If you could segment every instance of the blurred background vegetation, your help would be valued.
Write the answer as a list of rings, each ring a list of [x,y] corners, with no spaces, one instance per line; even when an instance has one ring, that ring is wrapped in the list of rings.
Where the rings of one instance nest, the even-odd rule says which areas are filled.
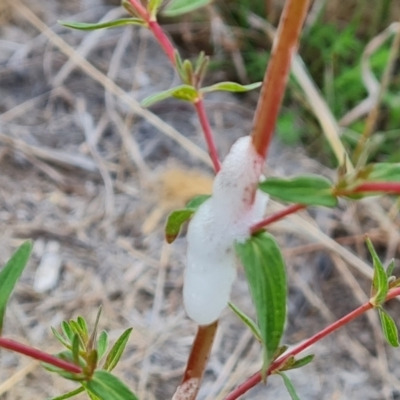
[[[378,42],[387,28],[394,22],[400,23],[400,0],[314,0],[302,37],[299,53],[313,81],[318,87],[337,120],[343,127],[343,139],[347,147],[354,148],[364,128],[367,112],[352,121],[342,117],[368,97],[369,93],[362,78],[361,59],[368,44],[372,41]],[[210,76],[217,80],[227,78],[250,82],[261,80],[270,54],[271,42],[261,30],[253,28],[254,13],[276,28],[284,0],[216,0],[209,9],[186,17],[183,30],[174,39],[182,41],[192,54],[206,47],[209,42],[213,45],[207,50],[214,53]],[[292,77],[289,86],[277,128],[277,136],[285,143],[291,145],[302,143],[310,154],[317,157],[329,151],[320,127],[309,108],[302,91]],[[370,142],[370,158],[374,160],[400,162],[400,63],[397,56],[393,75],[382,102],[376,129]],[[388,61],[394,34],[387,34],[373,49],[367,58],[378,85]],[[205,21],[210,20],[210,12],[212,17],[208,30],[204,28]]]

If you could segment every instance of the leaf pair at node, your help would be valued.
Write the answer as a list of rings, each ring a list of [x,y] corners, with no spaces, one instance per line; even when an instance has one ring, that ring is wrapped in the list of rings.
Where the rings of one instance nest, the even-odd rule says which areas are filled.
[[[389,265],[386,271],[375,250],[370,239],[366,239],[367,246],[372,257],[374,270],[371,291],[371,297],[370,302],[378,311],[380,318],[382,328],[385,338],[390,345],[394,347],[399,347],[398,331],[395,322],[388,313],[384,310],[382,306],[386,299],[389,289],[399,284],[398,280],[393,280],[391,276],[395,265],[393,260]]]
[[[89,333],[86,321],[80,316],[75,320],[63,321],[61,325],[62,334],[52,327],[52,331],[56,339],[67,349],[56,356],[81,366],[83,373],[79,375],[73,374],[48,364],[42,364],[46,369],[52,372],[55,372],[64,377],[71,380],[79,381],[82,386],[64,395],[53,398],[52,400],[58,400],[70,398],[85,391],[92,400],[102,400],[123,399],[136,400],[137,398],[124,383],[110,373],[118,363],[125,349],[127,342],[132,331],[132,328],[127,329],[117,340],[109,352],[101,366],[99,364],[107,352],[109,343],[108,334],[103,330],[97,339],[97,328],[101,311],[101,308],[97,315],[95,326],[91,335]]]

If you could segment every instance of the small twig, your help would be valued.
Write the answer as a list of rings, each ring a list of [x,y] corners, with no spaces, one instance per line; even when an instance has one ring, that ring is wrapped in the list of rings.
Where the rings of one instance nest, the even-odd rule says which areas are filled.
[[[301,210],[307,207],[306,206],[301,204],[294,204],[282,210],[275,213],[254,225],[251,229],[251,233],[255,233],[268,225],[281,219],[288,215],[295,213],[300,210]]]
[[[52,365],[60,368],[64,370],[69,372],[78,374],[82,373],[82,369],[76,365],[66,361],[34,348],[4,337],[0,337],[0,348],[7,349],[17,353],[22,354],[35,359]]]
[[[213,137],[209,121],[206,114],[204,106],[204,101],[200,98],[194,105],[198,115],[204,134],[207,145],[209,150],[209,154],[213,164],[215,172],[217,172],[220,170],[221,164],[219,160],[218,153]]]
[[[268,369],[267,375],[270,375],[276,371],[291,357],[295,356],[335,331],[341,328],[350,322],[362,315],[373,307],[373,306],[369,301],[364,304],[319,332],[290,351],[277,359]],[[225,400],[235,400],[245,393],[260,382],[262,378],[261,372],[257,372],[243,383],[240,385],[225,398]],[[397,288],[390,291],[386,297],[385,302],[400,295],[400,288]]]

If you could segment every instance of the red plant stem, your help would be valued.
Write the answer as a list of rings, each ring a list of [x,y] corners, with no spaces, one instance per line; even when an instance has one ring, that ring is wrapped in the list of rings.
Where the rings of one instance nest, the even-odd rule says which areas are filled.
[[[194,400],[198,392],[205,369],[211,350],[218,324],[218,321],[215,322],[209,325],[199,326],[191,351],[185,371],[181,384],[178,388],[173,398],[175,400]],[[188,386],[184,385],[188,382]]]
[[[142,6],[140,0],[129,0],[134,9],[135,11],[136,9],[137,14],[147,22],[148,22],[149,18],[149,14],[146,8]]]
[[[152,19],[150,13],[142,6],[138,0],[129,0],[132,5],[140,16],[144,19],[154,36],[174,67],[176,67],[175,49],[168,37],[156,20]],[[205,111],[203,99],[201,97],[193,104],[198,115],[203,131],[208,148],[209,154],[213,164],[216,174],[220,169],[220,163],[211,128],[208,118]]]
[[[373,192],[383,192],[389,194],[396,193],[400,194],[400,183],[398,182],[366,182],[361,184],[354,189],[351,190],[350,193]]]
[[[209,150],[209,154],[213,164],[216,174],[220,169],[221,165],[219,159],[218,153],[213,137],[210,124],[206,114],[204,106],[204,102],[202,98],[199,98],[194,104],[197,113],[203,130],[206,142]]]
[[[289,75],[292,57],[297,49],[299,36],[306,16],[310,1],[308,0],[288,0],[286,4],[281,17],[276,41],[273,46],[272,56],[267,69],[255,116],[253,129],[252,133],[253,137],[253,141],[256,151],[264,158],[266,157],[274,131],[277,118],[284,94],[287,80]]]
[[[286,216],[296,212],[305,208],[306,208],[306,206],[301,204],[294,204],[282,210],[271,215],[263,220],[262,220],[256,224],[251,228],[251,233],[255,233],[260,230],[266,226],[283,218]]]
[[[369,301],[361,306],[327,327],[279,358],[271,364],[266,375],[270,375],[287,361],[289,357],[295,356],[327,336],[360,316],[373,307],[373,306]],[[240,385],[227,396],[224,400],[235,400],[245,393],[260,382],[261,382],[262,376],[260,372],[257,372]],[[391,290],[390,290],[386,297],[385,302],[400,295],[400,288],[396,288]]]
[[[0,337],[0,348],[4,348],[33,358],[40,361],[47,363],[60,368],[66,371],[73,373],[79,374],[83,372],[81,368],[76,365],[36,349],[13,340]]]
[[[157,21],[150,21],[152,20],[148,21],[148,26],[151,31],[158,42],[171,62],[173,66],[176,66],[175,54],[175,50],[172,44],[166,34],[165,34],[160,26]]]

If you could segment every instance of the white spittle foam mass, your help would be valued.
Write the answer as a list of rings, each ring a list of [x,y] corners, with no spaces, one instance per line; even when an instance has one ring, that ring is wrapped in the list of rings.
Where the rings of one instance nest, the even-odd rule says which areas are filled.
[[[258,184],[264,161],[255,151],[250,135],[241,138],[234,144],[226,157],[214,182],[212,196],[200,206],[189,224],[187,236],[188,247],[187,254],[187,266],[185,275],[183,295],[185,309],[190,318],[200,325],[207,325],[217,320],[229,301],[232,284],[236,276],[237,259],[234,247],[235,242],[244,242],[250,235],[250,227],[262,218],[269,197],[258,190],[254,197],[254,191]]]

